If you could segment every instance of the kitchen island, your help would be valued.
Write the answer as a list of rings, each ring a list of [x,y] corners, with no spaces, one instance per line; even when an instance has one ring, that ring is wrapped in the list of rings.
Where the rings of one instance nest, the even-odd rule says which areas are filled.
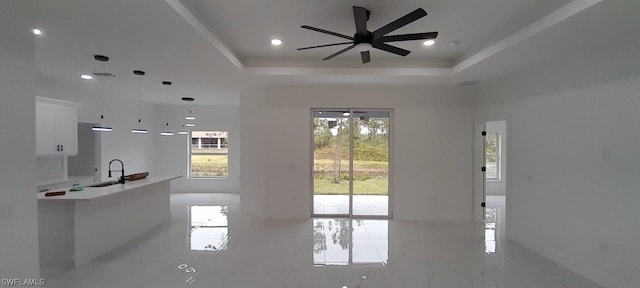
[[[171,218],[170,207],[170,181],[180,177],[168,176],[150,176],[144,179],[103,187],[83,187],[84,191],[74,192],[66,192],[66,195],[47,197],[42,193],[38,193],[38,211],[40,262],[43,267],[69,268],[78,267],[127,243],[137,238]]]

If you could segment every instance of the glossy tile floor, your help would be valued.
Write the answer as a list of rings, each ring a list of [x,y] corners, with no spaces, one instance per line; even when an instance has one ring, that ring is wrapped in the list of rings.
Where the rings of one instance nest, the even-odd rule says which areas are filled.
[[[504,208],[501,198],[489,199],[487,223],[426,222],[349,219],[313,219],[297,221],[262,221],[239,212],[238,195],[218,194],[172,194],[172,220],[133,243],[82,267],[70,271],[42,270],[48,287],[220,287],[233,288],[266,287],[370,288],[377,287],[508,287],[525,288],[530,287],[559,288],[574,287],[587,288],[595,286],[518,246],[503,240]]]
[[[360,215],[388,216],[389,204],[387,195],[353,195],[353,215]],[[341,214],[345,215],[349,214],[349,195],[314,195],[313,211],[315,215],[330,214],[336,215]]]

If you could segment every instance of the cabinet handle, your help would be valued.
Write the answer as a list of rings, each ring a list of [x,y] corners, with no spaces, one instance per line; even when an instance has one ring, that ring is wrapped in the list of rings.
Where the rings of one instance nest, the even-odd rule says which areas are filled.
[[[64,151],[64,145],[61,145],[61,151]]]
[[[57,145],[57,151],[60,152],[60,145]]]

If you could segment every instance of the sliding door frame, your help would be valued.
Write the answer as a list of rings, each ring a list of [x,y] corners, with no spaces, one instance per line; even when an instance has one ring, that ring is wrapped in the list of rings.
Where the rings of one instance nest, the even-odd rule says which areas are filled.
[[[310,196],[311,194],[310,205],[311,217],[322,218],[340,218],[373,219],[393,219],[393,179],[394,163],[393,159],[394,135],[394,109],[390,108],[334,108],[331,107],[327,108],[310,108],[310,131],[309,135],[310,143],[309,145],[310,149],[309,153],[310,161]],[[354,124],[353,117],[354,111],[383,111],[389,113],[388,152],[388,188],[388,200],[387,215],[353,215],[353,208],[353,132]],[[315,214],[314,209],[314,159],[314,122],[315,112],[322,111],[330,111],[337,110],[349,111],[349,164],[349,210],[348,214]]]

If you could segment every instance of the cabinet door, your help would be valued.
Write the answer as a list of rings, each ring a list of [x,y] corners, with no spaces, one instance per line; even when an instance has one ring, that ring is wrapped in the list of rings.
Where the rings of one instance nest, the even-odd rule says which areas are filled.
[[[56,110],[56,106],[46,103],[36,102],[36,155],[50,155],[59,153],[55,137],[56,129],[55,120]]]
[[[56,143],[62,146],[61,153],[65,155],[76,155],[78,150],[77,143],[77,109],[74,107],[59,106],[55,115],[55,127],[56,125],[55,133]]]

